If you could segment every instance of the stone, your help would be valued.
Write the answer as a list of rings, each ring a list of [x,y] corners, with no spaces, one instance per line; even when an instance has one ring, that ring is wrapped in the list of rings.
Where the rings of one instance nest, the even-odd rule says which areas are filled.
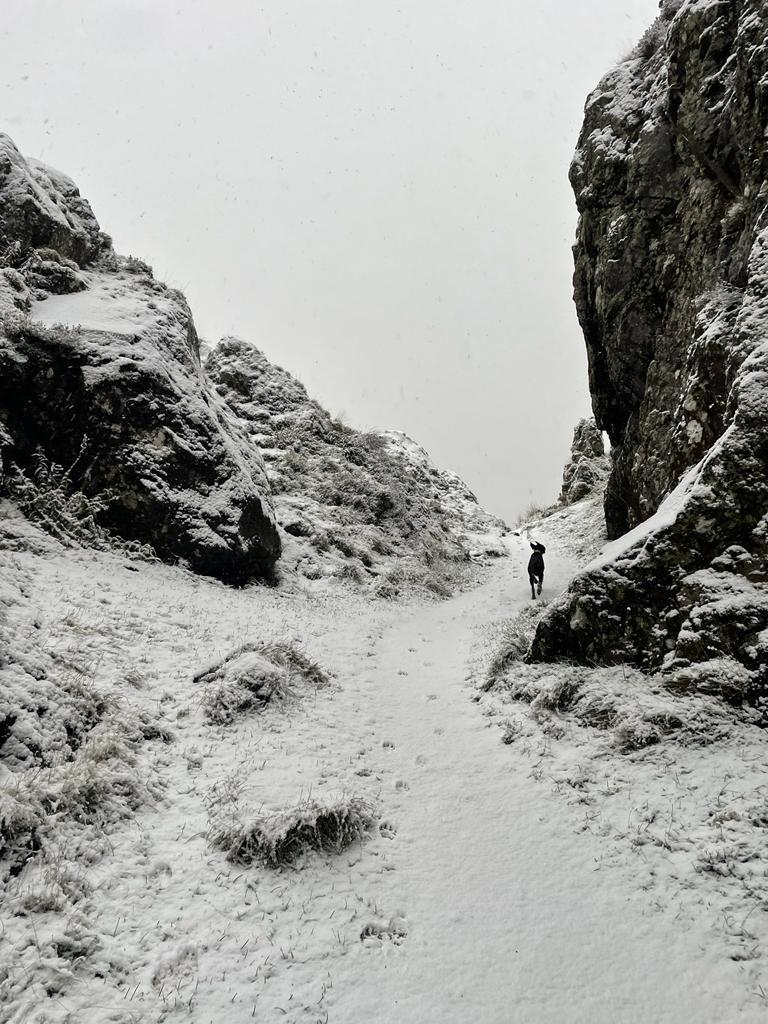
[[[0,239],[7,246],[16,244],[24,249],[48,247],[82,266],[93,260],[104,246],[104,239],[90,206],[69,177],[37,160],[25,159],[8,136],[0,132]]]
[[[571,450],[571,457],[564,469],[562,489],[559,499],[561,504],[569,505],[582,500],[604,485],[608,474],[609,464],[605,451],[602,435],[593,418],[580,420],[575,429]]]

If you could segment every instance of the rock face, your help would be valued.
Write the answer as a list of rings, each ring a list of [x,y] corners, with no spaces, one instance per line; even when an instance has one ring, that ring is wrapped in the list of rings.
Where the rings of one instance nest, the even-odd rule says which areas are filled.
[[[281,549],[263,464],[257,449],[237,426],[202,373],[197,334],[184,296],[154,280],[150,269],[140,261],[115,255],[85,202],[67,177],[24,159],[6,136],[0,136],[0,228],[6,237],[0,275],[0,448],[6,480],[13,463],[29,472],[39,450],[49,460],[71,469],[71,484],[99,503],[98,522],[125,538],[150,544],[162,559],[185,561],[194,570],[237,584],[268,575]]]
[[[590,381],[596,422],[611,438],[613,464],[604,503],[609,537],[623,537],[577,580],[541,623],[531,655],[536,658],[574,657],[591,661],[632,662],[666,671],[671,685],[715,690],[731,697],[756,696],[768,683],[768,597],[766,585],[768,518],[768,146],[768,10],[762,0],[690,0],[663,3],[661,15],[631,56],[608,75],[587,101],[584,125],[571,175],[580,214],[575,254],[575,299],[588,350]]]
[[[436,469],[423,449],[405,435],[395,432],[361,433],[332,417],[290,373],[270,363],[258,349],[236,338],[227,338],[212,350],[204,366],[220,397],[238,418],[242,429],[263,452],[279,522],[288,535],[285,562],[295,565],[300,573],[311,578],[332,574],[369,582],[385,596],[393,594],[409,574],[419,577],[428,588],[442,588],[441,568],[476,555],[504,553],[505,523],[485,512],[463,482],[454,474]]]
[[[608,474],[608,463],[601,431],[597,428],[594,418],[580,420],[575,429],[572,443],[570,460],[564,468],[563,483],[559,500],[561,504],[569,505],[584,499],[604,483]]]
[[[17,261],[31,250],[47,248],[81,266],[93,260],[107,241],[102,234],[88,202],[82,198],[73,182],[65,175],[37,161],[23,158],[8,135],[0,134],[0,246],[8,254],[9,248]]]

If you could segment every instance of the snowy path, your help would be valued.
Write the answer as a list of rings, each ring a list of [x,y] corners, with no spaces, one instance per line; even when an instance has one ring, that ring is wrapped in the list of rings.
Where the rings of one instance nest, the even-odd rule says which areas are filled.
[[[497,721],[484,716],[468,679],[479,652],[487,654],[490,624],[509,617],[526,601],[525,549],[493,566],[482,585],[443,603],[388,606],[335,590],[312,595],[262,590],[234,591],[163,566],[144,567],[140,574],[111,556],[24,557],[46,616],[28,629],[62,654],[70,650],[98,665],[100,685],[118,688],[125,701],[157,716],[175,735],[176,743],[146,743],[139,768],[164,787],[165,800],[111,831],[90,860],[62,845],[59,869],[85,872],[89,892],[73,913],[39,913],[29,934],[25,917],[6,915],[4,936],[16,952],[19,999],[12,1023],[35,1019],[42,1006],[49,1024],[153,1024],[190,1020],[204,1024],[243,1024],[254,1019],[302,1024],[609,1024],[759,1021],[765,1014],[748,995],[742,964],[716,956],[709,915],[687,928],[653,907],[629,863],[607,865],[603,840],[579,830],[584,810],[551,793],[544,756],[501,744]],[[236,794],[244,815],[330,790],[361,794],[377,802],[385,829],[339,856],[314,857],[286,871],[230,864],[206,839],[212,794]],[[301,638],[308,652],[337,674],[334,687],[221,728],[204,719],[192,678],[201,665],[249,639]],[[385,925],[398,920],[405,937],[364,938],[369,925]],[[562,561],[544,589],[551,596],[566,583],[571,566]],[[62,934],[89,953],[70,964]],[[126,690],[127,672],[144,681]]]
[[[391,770],[410,785],[389,803],[398,828],[397,871],[386,877],[392,894],[384,899],[402,909],[410,928],[400,958],[374,960],[360,983],[335,994],[329,1019],[337,1024],[366,1020],[381,1022],[484,1022],[636,1022],[726,1021],[738,1018],[734,1002],[735,965],[716,963],[700,946],[699,936],[677,930],[671,918],[649,913],[641,893],[632,893],[632,875],[600,869],[601,847],[592,836],[574,834],[571,810],[552,800],[503,745],[472,704],[464,678],[476,628],[515,609],[514,586],[504,565],[488,585],[445,604],[429,607],[384,631],[376,645],[375,659],[364,680],[363,700],[383,739],[392,743]]]

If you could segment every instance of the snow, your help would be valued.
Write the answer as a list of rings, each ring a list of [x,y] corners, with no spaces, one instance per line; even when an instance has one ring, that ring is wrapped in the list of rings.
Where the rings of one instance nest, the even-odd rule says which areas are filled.
[[[126,335],[144,334],[161,326],[163,313],[170,315],[173,306],[158,297],[150,304],[144,292],[136,288],[136,279],[130,276],[91,274],[84,273],[87,290],[65,295],[51,295],[44,299],[33,302],[30,314],[31,319],[49,326],[57,325],[78,326],[84,329]]]
[[[118,697],[125,719],[148,714],[173,742],[150,738],[135,752],[135,772],[153,785],[132,819],[93,828],[53,816],[46,853],[6,883],[0,965],[0,1013],[15,1021],[38,1019],[54,1022],[273,1021],[464,1023],[763,1020],[764,1009],[745,983],[748,968],[724,955],[705,907],[679,921],[638,884],[638,857],[595,829],[584,831],[584,806],[565,802],[548,782],[546,735],[538,751],[500,743],[495,717],[475,701],[495,623],[529,607],[524,538],[508,538],[511,556],[492,564],[480,585],[443,602],[384,603],[327,582],[290,590],[255,588],[236,591],[165,565],[138,563],[104,552],[66,551],[36,534],[34,549],[16,551],[16,568],[25,573],[24,594],[13,609],[15,629],[34,628],[42,648],[63,654],[74,648],[90,666],[94,687]],[[336,804],[345,798],[378,809],[375,834],[336,854],[307,854],[289,869],[231,863],[210,841],[210,827],[228,813],[245,822],[314,801]],[[198,677],[246,643],[293,642],[332,675],[332,682],[218,726],[206,717]],[[574,562],[549,550],[544,600],[555,596],[576,569]],[[704,900],[708,878],[696,881]]]
[[[733,426],[729,426],[723,434],[700,461],[686,472],[675,487],[663,501],[656,512],[646,520],[616,540],[605,545],[598,556],[585,566],[584,573],[603,568],[629,555],[634,559],[641,558],[647,541],[675,524],[679,515],[684,509],[692,491],[699,485],[705,469],[717,457],[733,431]]]

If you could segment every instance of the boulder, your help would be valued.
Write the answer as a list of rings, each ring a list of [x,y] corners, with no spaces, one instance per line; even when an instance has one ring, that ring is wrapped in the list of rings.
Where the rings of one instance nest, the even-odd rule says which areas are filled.
[[[6,248],[25,249],[47,247],[83,266],[93,260],[106,243],[89,203],[80,194],[74,183],[69,177],[37,160],[25,159],[8,136],[0,132],[0,242]]]

